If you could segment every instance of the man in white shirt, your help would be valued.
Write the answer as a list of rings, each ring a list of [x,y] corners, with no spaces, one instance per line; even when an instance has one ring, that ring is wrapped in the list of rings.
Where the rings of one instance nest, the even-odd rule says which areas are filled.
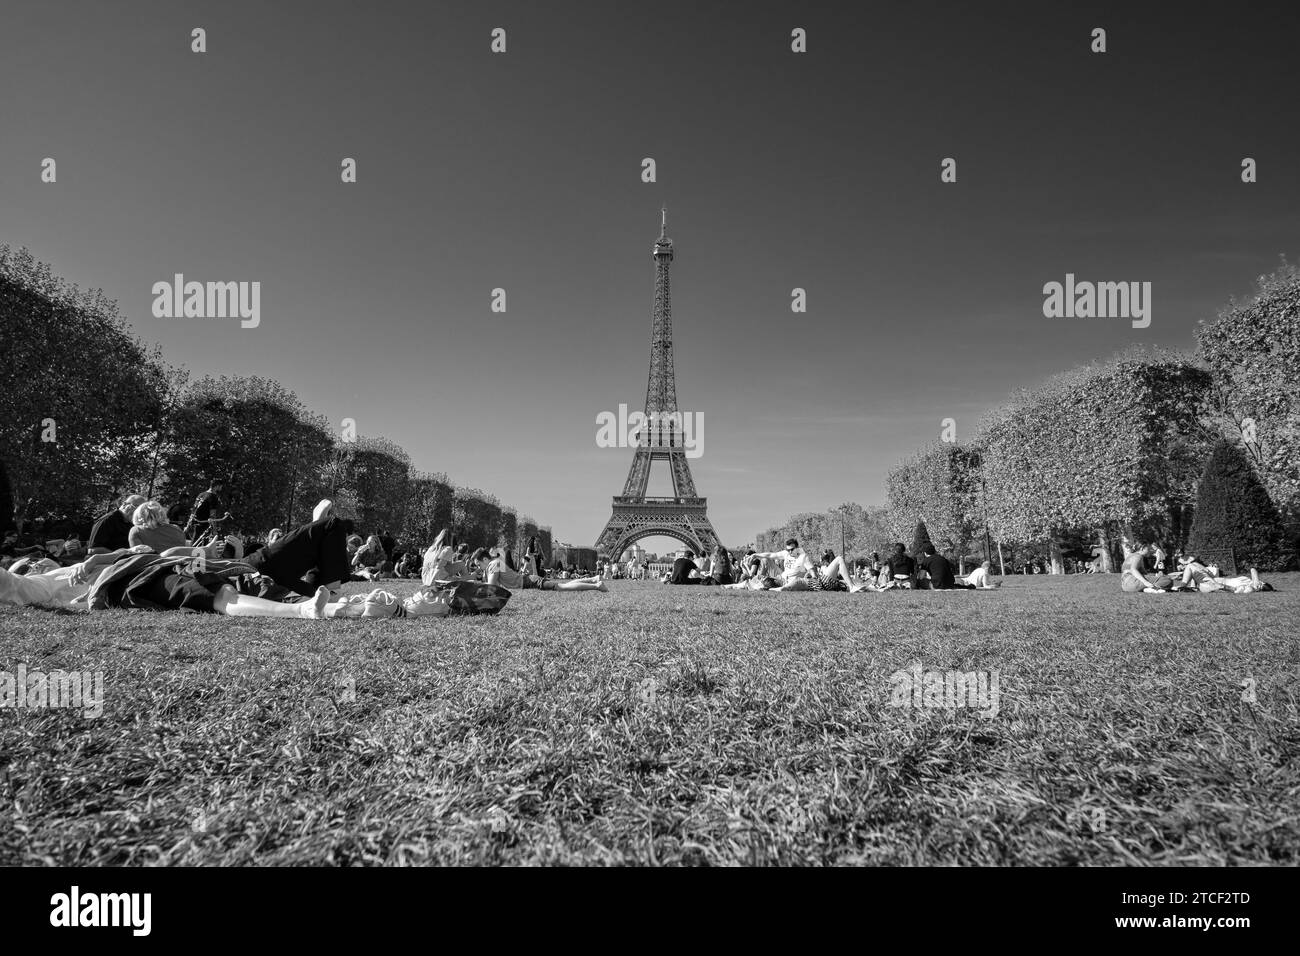
[[[1001,583],[992,581],[990,575],[991,562],[986,560],[977,568],[972,571],[964,580],[968,587],[976,589],[991,589],[1000,587]]]
[[[806,590],[810,589],[809,575],[816,576],[815,568],[806,553],[799,547],[797,539],[791,538],[786,540],[784,549],[776,552],[757,552],[756,556],[761,559],[771,559],[779,563],[782,585],[776,590]]]

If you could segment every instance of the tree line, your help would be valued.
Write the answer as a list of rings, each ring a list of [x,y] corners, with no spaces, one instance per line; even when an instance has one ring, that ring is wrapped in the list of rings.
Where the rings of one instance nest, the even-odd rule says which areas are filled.
[[[223,496],[241,530],[253,535],[306,522],[320,498],[333,498],[341,515],[369,534],[387,531],[410,546],[425,544],[444,526],[470,542],[523,548],[533,536],[549,562],[552,531],[481,490],[452,484],[445,474],[418,470],[402,447],[385,438],[335,432],[325,418],[305,407],[294,393],[273,380],[257,377],[203,377],[195,380],[133,335],[115,304],[98,291],[86,292],[60,278],[26,251],[0,246],[0,335],[7,353],[0,376],[0,526],[20,527],[34,517],[63,516],[78,525],[122,495],[137,492],[163,501],[188,504],[215,477],[226,482]]]
[[[1102,570],[1113,570],[1121,555],[1119,540],[1162,543],[1168,550],[1235,550],[1238,561],[1267,571],[1293,568],[1300,538],[1300,400],[1294,383],[1300,380],[1300,269],[1284,261],[1278,270],[1259,279],[1253,295],[1230,303],[1197,329],[1198,355],[1139,348],[1058,374],[1036,387],[1020,390],[984,418],[969,444],[936,442],[895,467],[887,477],[888,515],[897,529],[923,521],[936,547],[957,555],[992,550],[992,542],[1014,547],[1024,554],[1042,553],[1054,572],[1062,570],[1065,556],[1096,555]]]
[[[887,476],[887,504],[879,510],[846,506],[826,512],[795,515],[785,525],[759,534],[760,550],[769,550],[791,535],[812,551],[826,545],[839,552],[840,512],[852,513],[844,554],[857,558],[888,541],[931,540],[939,550],[960,558],[988,557],[995,563],[1039,558],[1059,574],[1067,557],[1099,561],[1103,570],[1113,570],[1121,556],[1120,539],[1160,543],[1172,550],[1234,549],[1238,562],[1270,571],[1294,568],[1300,542],[1300,270],[1284,260],[1276,272],[1260,277],[1251,296],[1231,302],[1197,329],[1198,355],[1156,349],[1136,349],[1058,374],[1038,386],[1017,391],[982,420],[967,444],[937,440],[893,468]]]

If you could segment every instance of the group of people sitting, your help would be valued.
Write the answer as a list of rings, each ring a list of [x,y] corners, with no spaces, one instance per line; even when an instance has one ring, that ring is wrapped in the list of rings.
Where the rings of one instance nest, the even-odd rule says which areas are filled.
[[[675,585],[712,585],[736,589],[793,591],[798,590],[839,591],[852,593],[901,589],[970,590],[992,589],[1002,586],[990,578],[990,563],[985,561],[967,576],[960,577],[955,574],[951,563],[931,545],[926,545],[919,558],[910,557],[902,543],[895,544],[893,554],[878,569],[856,580],[842,557],[829,550],[824,551],[818,563],[801,548],[796,538],[789,538],[781,551],[760,552],[750,549],[735,563],[726,549],[719,545],[703,567],[696,563],[694,553],[687,549],[677,558],[671,571],[664,575],[663,582]]]
[[[1240,594],[1274,590],[1273,586],[1260,578],[1257,569],[1251,567],[1246,575],[1223,576],[1216,565],[1203,563],[1197,554],[1181,554],[1176,557],[1173,569],[1167,566],[1165,556],[1154,544],[1142,544],[1127,554],[1121,567],[1121,587],[1123,591],[1133,593],[1164,593],[1190,591],[1205,593],[1224,591]]]
[[[543,560],[535,537],[531,539],[522,561],[518,561],[510,547],[478,548],[471,553],[467,544],[458,541],[450,529],[443,529],[424,554],[420,575],[423,585],[432,586],[453,581],[477,581],[510,589],[530,589],[568,591],[591,590],[608,591],[604,581],[597,575],[565,579],[547,576],[542,568]]]

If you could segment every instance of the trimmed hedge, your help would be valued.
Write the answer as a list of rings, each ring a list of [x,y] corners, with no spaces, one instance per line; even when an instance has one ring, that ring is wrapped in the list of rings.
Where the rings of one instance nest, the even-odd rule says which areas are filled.
[[[1189,551],[1194,552],[1219,547],[1232,547],[1240,570],[1252,567],[1269,571],[1288,570],[1295,562],[1295,550],[1286,539],[1278,510],[1244,454],[1227,440],[1215,444],[1200,480],[1193,524],[1188,543]]]

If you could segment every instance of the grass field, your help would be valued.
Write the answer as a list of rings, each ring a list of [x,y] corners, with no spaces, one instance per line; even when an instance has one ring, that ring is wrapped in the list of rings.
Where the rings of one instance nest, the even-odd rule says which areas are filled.
[[[1300,861],[1300,575],[1278,575],[1278,594],[1123,595],[1115,577],[1013,577],[998,593],[768,594],[613,581],[610,594],[517,592],[500,617],[371,622],[278,622],[191,615],[0,608],[0,669],[104,671],[105,708],[98,720],[68,710],[0,709],[0,863],[49,864],[1295,864]],[[999,671],[999,713],[892,706],[890,675],[915,663],[925,670]]]

